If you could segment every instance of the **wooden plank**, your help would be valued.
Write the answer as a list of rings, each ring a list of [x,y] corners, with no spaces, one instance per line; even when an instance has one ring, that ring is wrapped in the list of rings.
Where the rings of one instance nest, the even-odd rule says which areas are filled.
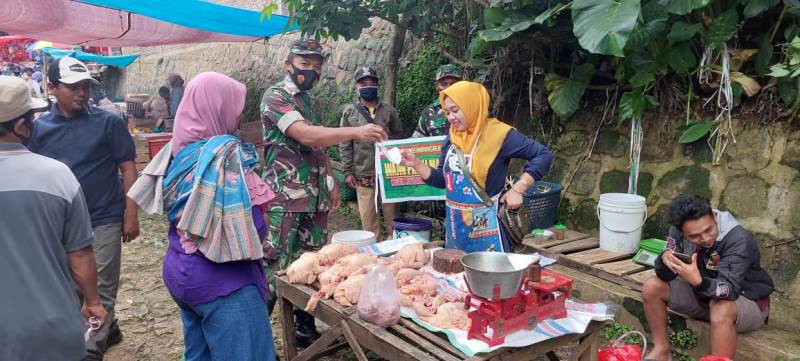
[[[319,354],[328,348],[327,347],[333,343],[343,334],[343,330],[341,326],[337,326],[327,331],[318,339],[294,358],[290,361],[307,361],[316,360],[320,358]]]
[[[421,337],[410,330],[406,328],[401,325],[393,325],[390,329],[396,332],[401,336],[409,340],[414,345],[419,347],[424,350],[434,350],[438,348],[432,343]],[[457,358],[453,355],[446,352],[437,352],[432,355],[444,361],[458,361],[462,358]]]
[[[293,360],[297,355],[296,336],[295,334],[296,328],[293,311],[294,307],[291,302],[279,295],[278,299],[280,310],[280,318],[282,330],[281,329],[284,346],[284,356],[286,360]]]
[[[301,309],[304,309],[311,295],[316,291],[309,287],[304,285],[294,285],[288,282],[285,276],[276,278],[276,287],[278,296],[285,298],[294,305]],[[345,316],[344,310],[335,301],[329,300],[321,300],[315,310],[308,312],[328,325],[337,325]]]
[[[362,320],[356,315],[352,315],[347,320],[349,326],[354,335],[362,346],[374,352],[383,358],[392,361],[412,361],[416,360],[427,361],[440,361],[428,353],[445,352],[437,349],[424,351],[398,337],[379,327]]]
[[[604,322],[593,321],[587,326],[587,330],[582,334],[570,334],[541,342],[535,344],[524,348],[512,348],[508,352],[501,353],[488,360],[494,361],[509,361],[532,360],[545,355],[549,352],[560,348],[570,343],[578,342],[588,334],[592,334],[601,330]],[[598,349],[594,349],[593,352],[596,355]],[[479,359],[469,358],[470,361]],[[499,350],[509,350],[506,348]]]
[[[622,276],[616,275],[590,265],[578,262],[566,256],[563,255],[558,257],[558,263],[566,267],[574,269],[609,281],[634,290],[640,290],[641,286],[640,284],[633,281]]]
[[[341,325],[345,338],[350,345],[358,361],[368,361],[368,360],[357,339],[348,325],[348,322],[345,320],[341,320]]]
[[[338,342],[325,349],[317,354],[317,358],[322,358],[328,356],[330,356],[345,348],[349,348],[349,345],[347,341],[345,340],[346,341]]]
[[[610,273],[621,276],[627,275],[639,272],[647,269],[647,267],[643,265],[636,263],[631,259],[620,260],[620,261],[599,264],[593,265],[602,270]]]
[[[440,348],[451,353],[452,354],[459,357],[464,357],[464,354],[450,343],[448,339],[440,337],[438,335],[431,332],[423,328],[412,321],[404,318],[400,318],[400,324],[404,327],[412,331],[437,345]]]
[[[655,270],[653,269],[648,269],[648,270],[641,272],[632,274],[625,276],[626,278],[631,280],[640,286],[648,279],[655,275]]]
[[[616,261],[621,259],[630,258],[631,254],[611,252],[599,248],[592,249],[575,253],[565,256],[582,263],[590,265],[594,265],[611,261]]]
[[[599,247],[599,239],[592,237],[580,240],[579,240],[549,248],[546,251],[557,254],[564,254],[577,251],[581,251],[589,249]]]
[[[589,235],[579,232],[572,230],[566,230],[564,239],[559,240],[555,238],[555,236],[544,242],[540,242],[536,241],[535,236],[531,234],[526,235],[523,241],[523,244],[536,248],[546,248],[587,238],[589,237]],[[554,231],[553,227],[548,229],[549,230]]]

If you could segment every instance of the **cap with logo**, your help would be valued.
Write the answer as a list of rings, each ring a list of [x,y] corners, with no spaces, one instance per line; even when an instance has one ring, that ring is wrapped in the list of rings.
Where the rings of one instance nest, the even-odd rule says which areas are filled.
[[[356,70],[355,75],[355,81],[357,82],[362,79],[367,77],[371,77],[377,81],[381,80],[378,74],[373,68],[364,66],[365,67],[360,67]]]
[[[93,84],[97,85],[101,84],[97,80],[93,78],[87,66],[83,62],[71,57],[65,56],[50,63],[48,70],[48,79],[67,84],[74,84],[84,80],[90,80]]]
[[[302,38],[290,44],[290,49],[289,53],[299,55],[318,55],[324,58],[323,49],[320,43],[314,39]]]
[[[18,77],[10,76],[0,76],[0,123],[11,121],[17,119],[32,109],[36,110],[45,108],[49,105],[43,100],[31,97],[30,93],[30,89],[24,80]]]
[[[446,77],[452,77],[462,79],[463,77],[461,70],[453,64],[446,64],[439,67],[437,71],[435,80],[438,81]]]

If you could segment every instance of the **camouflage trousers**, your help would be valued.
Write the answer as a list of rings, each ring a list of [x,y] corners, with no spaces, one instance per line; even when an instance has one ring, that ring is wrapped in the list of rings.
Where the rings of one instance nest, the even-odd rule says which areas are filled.
[[[267,278],[270,295],[270,302],[276,300],[276,282],[275,273],[286,268],[306,251],[316,251],[326,243],[327,237],[327,230],[328,212],[286,212],[280,207],[272,207],[265,215],[265,221],[268,228],[267,238],[264,242],[265,271]]]

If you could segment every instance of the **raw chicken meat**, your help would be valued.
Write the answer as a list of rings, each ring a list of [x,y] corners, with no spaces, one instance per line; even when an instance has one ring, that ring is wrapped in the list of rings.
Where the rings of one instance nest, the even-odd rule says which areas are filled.
[[[395,258],[404,268],[414,268],[418,269],[426,265],[430,258],[428,252],[423,247],[422,243],[413,243],[403,247],[395,253]]]
[[[377,256],[369,253],[358,253],[346,256],[345,256],[334,263],[340,265],[339,271],[339,275],[343,278],[347,278],[351,274],[360,269],[364,266],[374,264],[377,262]]]
[[[322,270],[319,264],[319,254],[312,252],[305,252],[301,257],[291,264],[289,266],[286,270],[289,282],[295,284],[313,284],[318,275]]]
[[[346,307],[352,306],[358,302],[358,298],[363,284],[367,277],[366,273],[352,275],[346,280],[340,283],[336,288],[333,296],[335,301],[339,304]]]
[[[414,278],[424,273],[415,269],[404,268],[400,269],[395,277],[396,286],[399,288],[410,283]]]
[[[420,274],[412,278],[410,281],[403,285],[399,286],[399,290],[401,294],[419,294],[431,296],[435,296],[437,291],[436,291],[438,284],[436,280],[430,275],[421,271]]]
[[[392,259],[390,258],[386,258],[380,257],[382,258],[379,258],[377,263],[385,265],[389,270],[393,277],[397,276],[397,275],[402,268],[400,264]]]
[[[442,304],[438,307],[435,315],[431,317],[419,317],[422,319],[432,325],[439,328],[454,328],[468,331],[471,323],[471,322],[464,304],[459,302],[450,302]]]
[[[446,302],[445,298],[441,295],[431,296],[423,294],[421,295],[412,295],[411,298],[413,300],[411,306],[419,317],[429,317],[433,316],[437,311],[438,307]]]
[[[341,282],[343,278],[340,273],[342,265],[336,262],[334,265],[320,273],[318,277],[319,286],[319,290],[312,295],[309,300],[305,309],[307,311],[311,311],[315,310],[319,301],[323,298],[327,298],[332,296],[337,285]]]
[[[318,252],[319,256],[319,262],[321,266],[326,266],[331,265],[341,258],[345,256],[353,254],[358,253],[358,249],[355,247],[347,245],[335,244],[329,244],[325,246]]]

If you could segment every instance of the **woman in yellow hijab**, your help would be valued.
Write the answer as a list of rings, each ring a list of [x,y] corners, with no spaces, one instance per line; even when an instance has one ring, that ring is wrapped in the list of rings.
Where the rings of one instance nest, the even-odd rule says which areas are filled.
[[[444,144],[438,167],[434,169],[421,162],[409,151],[404,151],[402,165],[415,169],[429,185],[446,189],[446,247],[462,249],[467,252],[484,251],[512,251],[507,232],[497,218],[498,203],[505,203],[508,208],[516,209],[522,206],[524,193],[549,170],[553,154],[543,145],[528,138],[507,124],[488,116],[490,97],[485,87],[479,83],[460,81],[440,93],[440,101],[450,124],[449,135]],[[501,195],[511,159],[527,159],[524,171],[508,191]]]

